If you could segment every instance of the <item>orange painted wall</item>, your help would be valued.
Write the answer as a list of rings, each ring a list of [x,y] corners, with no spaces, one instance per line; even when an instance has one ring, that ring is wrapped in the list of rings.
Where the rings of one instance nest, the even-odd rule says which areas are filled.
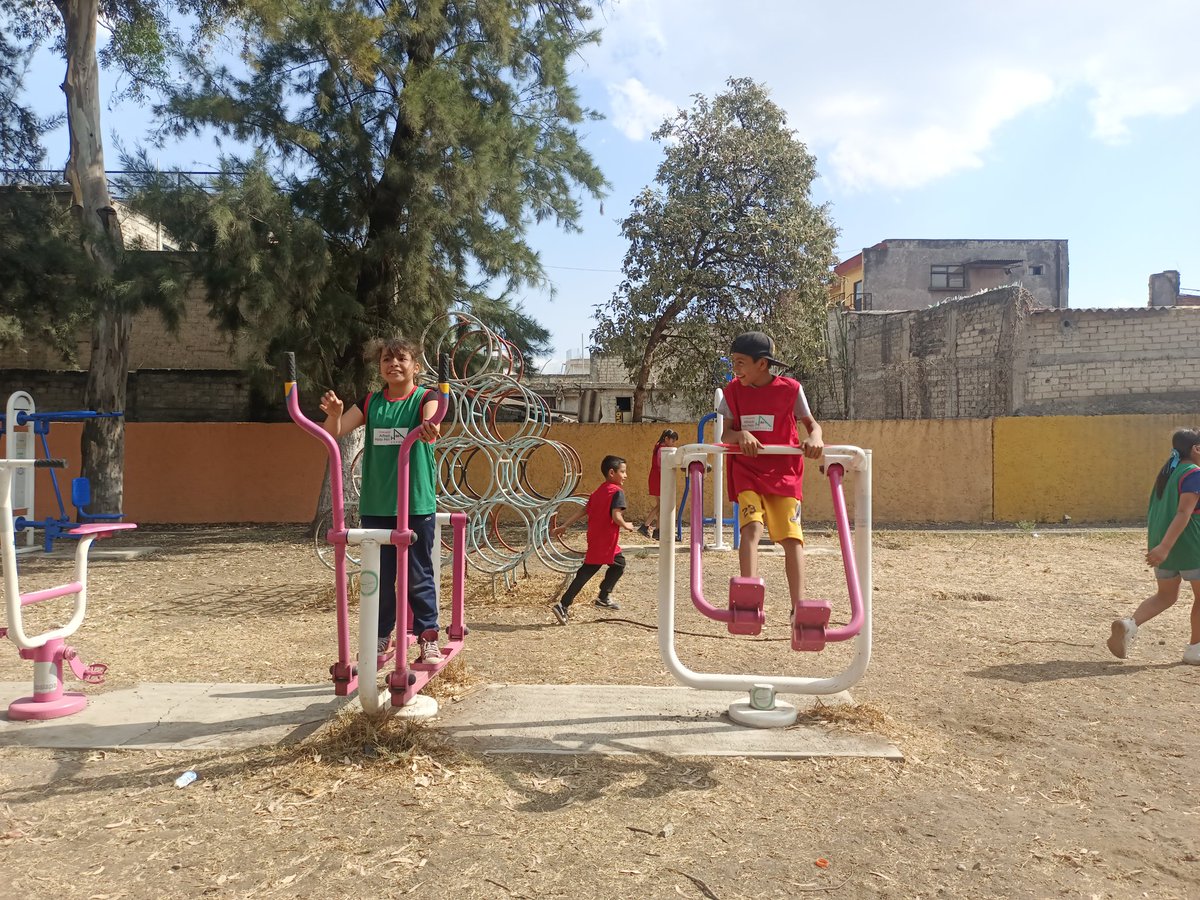
[[[125,511],[127,521],[146,523],[302,522],[312,519],[325,467],[325,452],[321,444],[291,424],[214,423],[187,424],[130,423],[126,426]],[[51,454],[68,460],[68,468],[57,472],[59,482],[69,508],[70,480],[79,474],[79,444],[82,425],[55,425],[48,436]],[[35,491],[37,517],[58,514],[48,472],[40,469]]]

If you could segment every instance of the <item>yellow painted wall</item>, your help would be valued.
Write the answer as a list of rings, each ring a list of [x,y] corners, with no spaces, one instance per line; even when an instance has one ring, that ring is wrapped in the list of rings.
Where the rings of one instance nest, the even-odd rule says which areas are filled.
[[[1068,514],[1074,523],[1143,520],[1152,482],[1171,452],[1171,435],[1178,427],[1196,427],[1196,418],[1179,415],[1128,415],[1083,417],[1017,417],[994,419],[995,473],[995,520],[1007,522],[1026,521],[1060,522]]]
[[[869,420],[824,422],[826,443],[856,445],[874,451],[874,520],[880,524],[1057,521],[1070,514],[1074,524],[1142,520],[1152,480],[1170,452],[1170,437],[1174,428],[1196,424],[1183,416],[1101,416],[1093,417],[1021,417],[990,420]],[[311,519],[325,465],[321,445],[292,424],[131,424],[127,426],[125,510],[131,520],[149,523],[184,522],[302,522]],[[665,425],[557,424],[547,435],[576,449],[583,469],[578,493],[587,495],[600,481],[599,461],[612,452],[627,459],[631,475],[626,485],[631,518],[639,522],[649,508],[647,484],[652,447]],[[814,466],[806,468],[805,517],[810,521],[830,521],[832,514],[827,484]],[[54,426],[50,451],[69,460],[70,468],[59,475],[65,491],[78,469],[79,425]],[[541,448],[530,461],[530,480],[546,494],[561,480],[562,465],[556,454]],[[53,501],[46,471],[38,472],[38,513],[47,514]],[[695,441],[695,422],[674,425],[684,443]]]
[[[873,518],[879,523],[958,522],[991,522],[992,500],[992,432],[990,420],[959,420],[839,421],[822,424],[826,443],[856,445],[873,451]],[[590,492],[600,481],[599,464],[604,455],[611,452],[627,458],[631,475],[625,489],[633,515],[640,517],[649,506],[647,483],[652,448],[665,425],[555,425],[548,436],[575,446],[583,463],[582,493]],[[833,518],[828,482],[816,466],[807,465],[805,477],[805,518],[827,522]],[[682,444],[696,441],[696,423],[682,423],[670,426],[680,433]],[[711,512],[711,499],[705,502],[706,515]],[[712,426],[705,436],[712,441]]]
[[[854,284],[864,279],[864,267],[860,260],[859,266],[840,275],[836,275],[832,292],[835,298],[848,308],[853,308],[854,294]]]

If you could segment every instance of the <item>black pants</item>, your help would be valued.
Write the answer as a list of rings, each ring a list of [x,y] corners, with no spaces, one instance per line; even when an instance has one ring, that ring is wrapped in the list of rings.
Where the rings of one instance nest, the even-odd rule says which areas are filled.
[[[603,566],[599,564],[583,564],[559,601],[564,609],[568,608],[577,594]],[[622,554],[617,554],[609,565],[599,588],[599,597],[606,600],[623,574],[626,562]]]

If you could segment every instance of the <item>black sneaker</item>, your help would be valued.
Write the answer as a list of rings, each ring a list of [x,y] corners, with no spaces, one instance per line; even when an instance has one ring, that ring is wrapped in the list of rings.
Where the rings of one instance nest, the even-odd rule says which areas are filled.
[[[619,610],[620,608],[619,604],[607,597],[599,597],[594,601],[594,605],[601,608],[615,610]]]
[[[637,530],[639,534],[647,538],[651,538],[651,531],[647,525],[644,524],[639,526]]]
[[[556,602],[551,609],[553,615],[560,625],[567,625],[569,616],[567,609],[563,607],[561,603]]]

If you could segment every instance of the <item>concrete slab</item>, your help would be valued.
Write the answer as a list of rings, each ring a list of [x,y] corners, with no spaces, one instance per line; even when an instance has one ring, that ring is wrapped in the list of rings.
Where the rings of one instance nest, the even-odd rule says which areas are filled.
[[[38,722],[10,721],[4,711],[11,700],[30,694],[30,682],[0,682],[0,746],[87,749],[123,748],[130,749],[241,749],[303,740],[327,722],[349,699],[335,696],[331,684],[226,684],[200,683],[140,684],[129,688],[89,694],[89,706],[80,713],[60,719]]]
[[[754,729],[734,724],[725,713],[730,703],[745,694],[699,691],[686,688],[607,685],[524,685],[494,684],[485,686],[456,704],[445,704],[430,724],[465,749],[495,754],[663,754],[673,756],[748,756],[777,758],[857,756],[904,759],[899,749],[881,738],[797,724],[785,729]],[[0,746],[75,749],[241,749],[302,741],[327,724],[350,699],[334,696],[329,684],[302,685],[184,683],[146,684],[89,695],[89,707],[74,716],[43,722],[12,721],[0,713]],[[0,708],[30,691],[28,682],[0,682]],[[817,698],[785,697],[802,711]],[[826,703],[851,702],[846,692],[821,699]]]
[[[896,746],[877,736],[845,733],[801,724],[784,729],[757,729],[734,724],[725,713],[730,703],[746,695],[695,690],[682,687],[654,687],[607,685],[533,685],[499,684],[489,685],[454,704],[445,704],[432,724],[465,749],[494,754],[663,754],[673,756],[747,756],[772,758],[823,757],[876,757],[901,760],[904,756]],[[788,695],[784,698],[802,711],[818,699]],[[851,702],[846,692],[821,699],[824,703]]]

